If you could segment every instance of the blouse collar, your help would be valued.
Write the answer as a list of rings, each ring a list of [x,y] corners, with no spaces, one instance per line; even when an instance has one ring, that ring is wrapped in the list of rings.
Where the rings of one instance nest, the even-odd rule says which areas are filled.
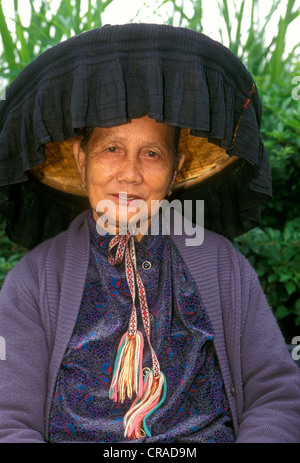
[[[156,223],[154,228],[149,227],[148,231],[139,242],[135,241],[135,247],[138,254],[142,253],[147,252],[147,254],[156,252],[158,240],[164,239],[168,239],[168,236],[163,236],[161,232],[161,228],[160,223]],[[109,244],[113,236],[109,233],[103,234],[98,233],[96,223],[93,218],[91,209],[88,212],[88,223],[90,235],[90,240],[92,245],[103,254],[107,256]],[[153,234],[153,229],[154,231],[155,234]]]

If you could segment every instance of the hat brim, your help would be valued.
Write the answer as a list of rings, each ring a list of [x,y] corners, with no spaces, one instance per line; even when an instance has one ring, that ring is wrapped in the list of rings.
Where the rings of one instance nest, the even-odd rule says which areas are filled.
[[[243,64],[231,51],[204,35],[188,29],[149,24],[129,24],[120,26],[106,26],[74,37],[48,50],[24,69],[6,92],[6,100],[0,102],[0,211],[8,217],[7,232],[17,241],[28,247],[58,232],[59,214],[65,224],[66,210],[59,211],[58,203],[51,211],[53,201],[47,200],[47,212],[50,218],[56,216],[56,223],[50,225],[44,214],[36,215],[36,203],[40,203],[40,195],[32,194],[38,187],[49,196],[63,194],[63,204],[70,203],[71,219],[75,211],[78,197],[83,199],[76,167],[71,152],[71,139],[76,136],[78,129],[85,127],[109,127],[146,114],[158,121],[183,128],[180,143],[188,145],[182,149],[189,154],[173,191],[181,198],[206,199],[206,227],[231,238],[259,224],[260,204],[271,197],[271,172],[268,157],[260,136],[261,101],[252,77]],[[36,239],[25,235],[19,224],[20,215],[35,232],[40,228],[44,232]]]
[[[206,139],[197,137],[191,135],[189,130],[182,128],[180,137],[178,151],[185,153],[185,162],[174,183],[173,190],[177,191],[196,186],[201,182],[206,181],[216,176],[219,172],[238,160],[237,157],[228,155],[225,150],[211,143]],[[45,148],[46,160],[42,165],[32,168],[31,172],[35,178],[44,184],[50,187],[63,192],[85,197],[86,193],[81,187],[81,180],[73,154],[73,143],[82,137],[76,137],[60,142],[46,143]]]

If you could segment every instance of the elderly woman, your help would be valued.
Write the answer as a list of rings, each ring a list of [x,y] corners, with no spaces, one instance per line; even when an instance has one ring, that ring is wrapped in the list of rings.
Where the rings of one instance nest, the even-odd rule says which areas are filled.
[[[107,27],[74,38],[48,51],[25,70],[7,92],[7,101],[2,105],[1,160],[6,181],[1,191],[9,206],[4,210],[9,219],[7,230],[12,238],[17,232],[22,243],[29,223],[42,229],[39,238],[27,236],[29,248],[41,241],[8,275],[0,295],[0,333],[6,344],[6,359],[0,362],[0,442],[159,442],[299,442],[300,398],[299,373],[286,348],[283,338],[252,268],[225,237],[212,231],[205,230],[203,243],[198,247],[186,245],[186,235],[177,233],[171,220],[169,234],[163,234],[162,214],[158,211],[158,233],[151,233],[152,205],[163,200],[183,173],[190,173],[192,198],[206,197],[208,226],[228,236],[250,229],[257,218],[258,205],[264,195],[269,195],[268,161],[259,135],[260,101],[251,77],[238,59],[222,46],[202,35],[185,29],[141,24]],[[76,197],[68,192],[63,198],[64,208],[58,208],[59,195],[53,185],[63,178],[71,179],[70,156],[62,158],[58,167],[52,154],[63,149],[65,141],[71,145],[79,174],[74,184],[88,197],[89,208],[72,221],[67,230],[45,241],[46,228],[62,227],[62,216],[70,216],[70,205]],[[197,178],[205,171],[205,151],[200,144],[192,151],[190,145],[206,136],[206,149],[216,145],[222,153],[215,164],[209,164],[204,182],[207,196],[197,180],[193,191],[194,173],[188,154],[201,163]],[[52,198],[34,215],[36,204],[48,194]],[[20,226],[24,209],[29,217]],[[181,199],[188,198],[184,189]]]

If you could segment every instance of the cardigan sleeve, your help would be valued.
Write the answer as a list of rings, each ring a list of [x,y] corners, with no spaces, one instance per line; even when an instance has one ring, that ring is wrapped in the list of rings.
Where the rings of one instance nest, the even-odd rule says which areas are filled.
[[[43,295],[43,291],[38,282],[41,278],[41,268],[38,274],[35,264],[33,251],[23,258],[21,262],[8,274],[0,293],[0,335],[5,347],[5,354],[0,361],[0,443],[37,443],[44,442],[44,409],[45,405],[47,369],[49,361],[46,337],[42,319],[39,308],[39,300]]]
[[[256,274],[245,259],[241,256],[242,265],[244,269],[241,274],[247,275],[247,284],[244,277],[243,297],[244,303],[248,302],[241,339],[241,359],[244,396],[244,410],[240,422],[237,443],[300,443],[300,373],[289,353],[276,320],[268,304]]]

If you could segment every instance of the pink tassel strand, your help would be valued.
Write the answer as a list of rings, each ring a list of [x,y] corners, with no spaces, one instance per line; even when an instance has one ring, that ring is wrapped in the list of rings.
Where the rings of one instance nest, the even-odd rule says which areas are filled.
[[[142,426],[144,418],[156,407],[160,400],[164,382],[164,375],[154,376],[153,371],[150,371],[147,376],[144,384],[144,388],[142,397],[134,401],[124,418],[124,436],[132,439],[136,439],[142,437]]]

